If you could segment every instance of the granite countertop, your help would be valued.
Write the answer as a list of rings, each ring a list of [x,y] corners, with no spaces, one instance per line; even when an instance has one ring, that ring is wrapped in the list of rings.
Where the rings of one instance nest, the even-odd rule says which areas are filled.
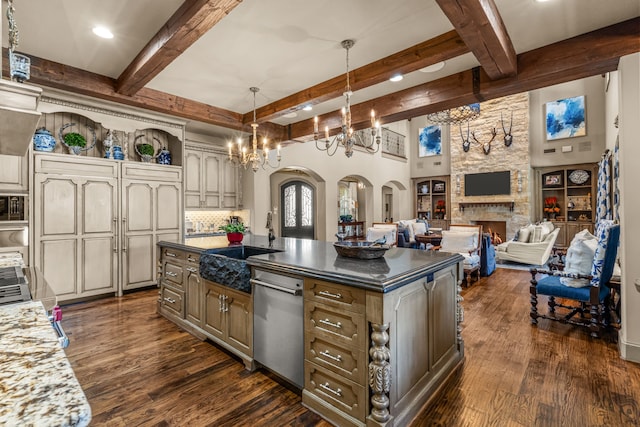
[[[251,266],[267,268],[275,271],[292,273],[314,278],[333,281],[381,292],[386,292],[414,281],[421,277],[462,261],[464,257],[452,253],[403,248],[390,248],[382,258],[371,260],[352,259],[338,256],[331,242],[303,239],[277,238],[273,243],[273,248],[284,252],[252,256],[247,259],[247,263]],[[218,237],[190,238],[183,243],[160,242],[160,245],[202,252],[207,249],[230,246],[225,236]],[[268,248],[268,240],[266,236],[246,234],[242,245]]]
[[[0,388],[2,395],[0,402],[0,425],[61,426],[87,426],[91,419],[91,408],[75,376],[68,360],[49,321],[42,301],[30,301],[0,306],[0,344],[3,356],[0,360]]]

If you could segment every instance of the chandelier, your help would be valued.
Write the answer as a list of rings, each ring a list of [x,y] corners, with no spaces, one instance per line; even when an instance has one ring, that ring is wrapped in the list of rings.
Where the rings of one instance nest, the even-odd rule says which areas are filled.
[[[271,164],[269,154],[270,151],[267,139],[265,136],[262,141],[262,149],[258,150],[257,128],[259,126],[256,120],[256,93],[259,92],[259,88],[255,87],[248,88],[253,94],[253,122],[251,123],[252,131],[252,144],[251,151],[247,153],[247,147],[243,146],[243,141],[240,136],[237,140],[237,148],[235,152],[233,146],[235,145],[231,142],[228,143],[228,160],[236,167],[242,166],[246,169],[250,164],[255,173],[260,166],[264,169],[268,166],[274,168],[279,166],[281,158],[281,147],[279,143],[277,146],[277,164]]]
[[[325,133],[324,144],[322,144],[322,140],[319,135],[319,125],[317,116],[314,117],[314,138],[317,150],[326,151],[329,156],[333,156],[336,152],[339,146],[343,146],[345,150],[345,154],[349,159],[352,155],[354,145],[358,145],[370,153],[374,153],[378,151],[380,147],[380,124],[376,119],[374,110],[371,110],[371,127],[370,131],[371,139],[363,138],[359,133],[355,133],[352,127],[350,99],[353,93],[350,86],[349,73],[349,50],[355,43],[353,39],[348,39],[341,42],[342,47],[346,50],[346,76],[347,82],[344,94],[346,100],[346,104],[342,109],[342,121],[340,132],[330,139],[329,131],[329,127],[325,126]]]
[[[473,104],[465,105],[433,113],[427,114],[427,120],[435,124],[461,124],[476,119],[480,114],[480,103],[475,103]]]

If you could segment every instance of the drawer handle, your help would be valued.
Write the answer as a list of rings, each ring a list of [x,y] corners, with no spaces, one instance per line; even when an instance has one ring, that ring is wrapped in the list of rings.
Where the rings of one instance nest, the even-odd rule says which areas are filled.
[[[339,293],[335,294],[327,291],[320,291],[318,294],[323,296],[332,298],[337,299],[343,299],[342,295]]]
[[[341,355],[334,356],[327,350],[323,351],[319,351],[321,352],[319,354],[328,358],[334,361],[338,362],[342,362],[342,358]]]
[[[328,319],[320,319],[319,322],[328,326],[334,327],[340,329],[342,328],[341,322],[334,323],[332,322],[327,318]]]
[[[174,258],[178,256],[174,253],[169,252],[165,252],[165,255],[170,257],[174,257]]]
[[[328,382],[323,383],[325,384],[319,384],[319,387],[337,396],[342,397],[342,391],[339,387],[337,390],[335,390],[330,387]]]
[[[190,256],[188,256],[187,260],[190,262],[195,262],[198,261],[194,258]]]
[[[177,301],[173,299],[168,297],[165,297],[164,300],[165,301],[171,304],[175,304],[176,302]]]
[[[166,272],[166,275],[170,277],[177,277],[177,273],[171,272]]]
[[[188,271],[192,273],[197,273],[198,271],[198,269],[192,267],[188,267],[186,268],[187,270]]]

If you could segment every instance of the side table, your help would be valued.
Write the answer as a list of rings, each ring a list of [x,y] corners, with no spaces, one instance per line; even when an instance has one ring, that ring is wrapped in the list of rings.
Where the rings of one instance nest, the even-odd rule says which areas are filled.
[[[440,233],[433,233],[431,234],[417,234],[416,233],[415,238],[418,243],[429,244],[433,245],[434,246],[439,246],[441,242],[442,238],[442,234]]]

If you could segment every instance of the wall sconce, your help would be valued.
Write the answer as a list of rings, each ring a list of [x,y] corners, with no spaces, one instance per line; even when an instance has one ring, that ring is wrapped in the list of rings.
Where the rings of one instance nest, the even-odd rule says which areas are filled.
[[[516,174],[517,186],[517,192],[520,193],[522,192],[523,186],[522,174],[521,173],[519,170],[516,170]]]
[[[460,175],[461,174],[457,174],[456,177],[456,194],[459,195],[461,194],[461,185],[460,180],[461,182]]]

